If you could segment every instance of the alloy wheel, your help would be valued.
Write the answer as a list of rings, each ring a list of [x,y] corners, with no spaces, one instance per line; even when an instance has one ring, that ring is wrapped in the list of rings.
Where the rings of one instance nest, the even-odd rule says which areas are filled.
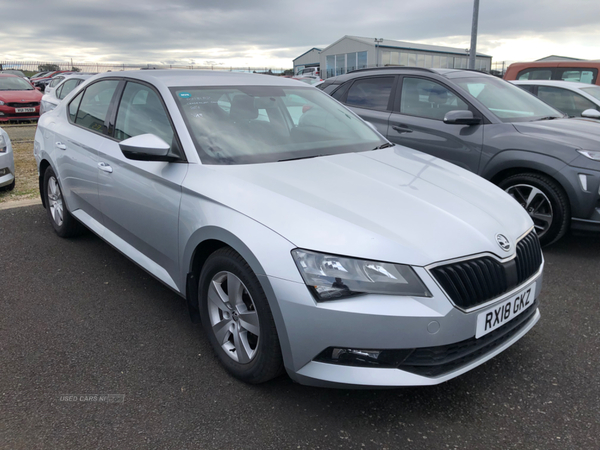
[[[218,273],[212,278],[208,291],[208,313],[212,332],[218,343],[229,357],[240,364],[247,364],[256,356],[260,337],[259,319],[253,299],[243,282],[235,275],[230,272],[224,271]]]
[[[61,191],[56,178],[53,176],[48,179],[47,191],[48,205],[49,206],[52,218],[58,227],[62,226],[63,221],[63,203]]]
[[[506,192],[514,198],[528,213],[533,220],[535,229],[539,238],[540,238],[547,232],[551,225],[553,220],[553,210],[549,199],[543,191],[533,186],[525,184],[518,184],[506,188]]]

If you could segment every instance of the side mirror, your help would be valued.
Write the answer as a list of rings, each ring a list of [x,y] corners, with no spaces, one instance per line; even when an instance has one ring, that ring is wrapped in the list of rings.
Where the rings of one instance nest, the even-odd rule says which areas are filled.
[[[450,111],[445,115],[443,120],[445,124],[468,125],[475,125],[481,123],[481,118],[477,117],[474,117],[472,112],[467,110],[456,110],[454,111]]]
[[[172,161],[177,159],[176,157],[169,155],[170,145],[168,144],[160,138],[152,134],[144,134],[129,138],[120,142],[119,146],[124,156],[128,159],[146,161]]]
[[[581,117],[595,119],[600,119],[600,111],[593,109],[586,109],[588,110],[584,110],[581,114]]]
[[[35,88],[36,89],[34,90],[41,91],[41,88],[36,86]]]

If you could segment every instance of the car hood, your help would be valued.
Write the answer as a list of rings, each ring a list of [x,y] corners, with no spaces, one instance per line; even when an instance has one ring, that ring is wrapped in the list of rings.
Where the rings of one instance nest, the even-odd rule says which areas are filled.
[[[512,123],[520,133],[530,136],[554,141],[565,145],[570,148],[597,149],[600,138],[600,124],[596,121],[578,118],[567,118],[563,119],[559,119],[529,122],[523,123]]]
[[[36,90],[24,90],[22,91],[0,91],[0,100],[7,102],[39,102],[44,94]]]
[[[201,166],[205,172],[198,177],[192,175],[192,189],[244,214],[268,227],[298,247],[322,252],[422,266],[435,262],[483,252],[491,252],[503,258],[514,254],[514,242],[533,225],[529,217],[519,204],[498,188],[480,177],[444,161],[411,149],[397,146],[389,149],[276,163],[229,166]],[[500,249],[496,237],[500,232],[513,243],[508,253]]]

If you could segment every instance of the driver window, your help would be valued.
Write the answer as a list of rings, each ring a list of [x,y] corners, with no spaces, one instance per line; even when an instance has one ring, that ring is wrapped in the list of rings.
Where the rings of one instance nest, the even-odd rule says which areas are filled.
[[[468,105],[452,92],[442,85],[432,81],[419,78],[415,78],[405,77],[402,83],[400,113],[409,115],[438,120],[442,120],[448,112],[456,110],[469,110]]]

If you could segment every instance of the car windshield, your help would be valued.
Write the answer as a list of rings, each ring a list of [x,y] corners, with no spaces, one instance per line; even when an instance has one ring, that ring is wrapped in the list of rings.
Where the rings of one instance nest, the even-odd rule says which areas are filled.
[[[589,86],[591,87],[586,87],[580,88],[581,90],[599,100],[600,100],[600,86]]]
[[[13,76],[15,77],[0,77],[0,91],[27,90],[34,90],[30,83],[19,77]]]
[[[458,78],[453,80],[458,85],[478,100],[503,122],[521,122],[564,117],[564,115],[529,93],[514,85],[505,81],[492,77],[482,77],[464,78]]]
[[[31,78],[35,78],[43,76],[49,73],[50,72],[42,72],[38,73],[32,76]]]
[[[203,163],[212,164],[243,164],[272,162],[284,160],[308,158],[319,156],[372,150],[389,144],[360,119],[327,95],[316,89],[307,87],[241,86],[221,87],[192,87],[171,89],[193,139]]]

